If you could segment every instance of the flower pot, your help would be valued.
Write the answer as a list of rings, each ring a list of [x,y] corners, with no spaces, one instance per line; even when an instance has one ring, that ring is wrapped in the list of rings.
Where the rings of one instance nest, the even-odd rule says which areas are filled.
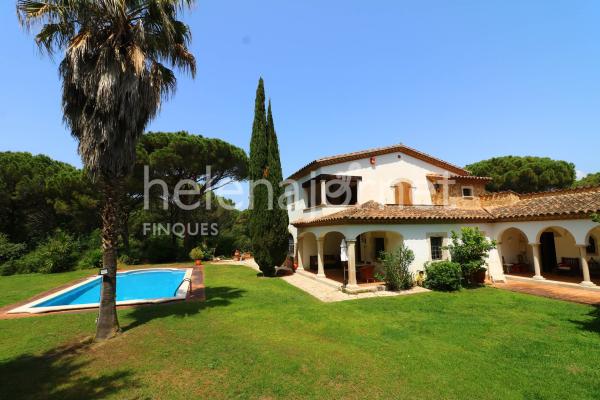
[[[473,273],[471,276],[471,279],[474,284],[485,284],[486,270],[484,269]]]
[[[202,265],[201,261],[200,259],[196,259],[195,261],[195,265],[198,266]]]

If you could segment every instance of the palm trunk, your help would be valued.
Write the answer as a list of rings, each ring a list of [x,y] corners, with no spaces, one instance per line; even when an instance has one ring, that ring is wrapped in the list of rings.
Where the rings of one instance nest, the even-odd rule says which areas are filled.
[[[108,273],[102,277],[102,286],[98,320],[95,341],[102,341],[113,337],[120,331],[116,310],[116,287],[117,283],[116,279],[117,263],[118,213],[118,192],[119,184],[115,181],[103,183],[103,187],[104,203],[102,211],[102,238],[103,260],[103,268],[107,269]]]

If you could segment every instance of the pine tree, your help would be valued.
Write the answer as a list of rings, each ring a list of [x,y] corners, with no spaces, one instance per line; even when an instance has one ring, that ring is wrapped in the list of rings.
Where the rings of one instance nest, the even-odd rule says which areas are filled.
[[[265,110],[265,102],[264,83],[261,77],[256,94],[255,111],[250,148],[250,159],[249,176],[251,181],[266,180],[270,182],[273,193],[273,203],[269,205],[269,189],[263,184],[254,185],[251,195],[252,207],[250,217],[250,232],[255,260],[265,276],[272,276],[275,270],[275,266],[280,265],[285,259],[287,248],[288,226],[287,212],[278,207],[277,201],[283,190],[279,185],[282,180],[282,174],[277,140],[272,117],[270,103],[268,119]]]

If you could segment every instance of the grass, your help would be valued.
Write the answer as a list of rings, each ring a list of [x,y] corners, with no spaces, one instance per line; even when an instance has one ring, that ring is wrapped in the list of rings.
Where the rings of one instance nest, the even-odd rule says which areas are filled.
[[[452,293],[431,293],[405,297],[383,298],[325,304],[277,279],[257,278],[255,272],[244,267],[228,266],[206,266],[207,301],[203,303],[180,303],[123,310],[118,313],[124,333],[106,344],[90,345],[89,340],[94,330],[94,313],[68,314],[0,321],[0,398],[115,399],[155,398],[159,399],[196,398],[224,399],[237,398],[337,398],[556,399],[597,398],[600,389],[600,316],[596,308],[486,288]],[[14,301],[33,294],[27,284],[17,289],[17,277],[0,277],[0,290],[9,291]],[[30,277],[40,289],[76,278],[76,273]]]

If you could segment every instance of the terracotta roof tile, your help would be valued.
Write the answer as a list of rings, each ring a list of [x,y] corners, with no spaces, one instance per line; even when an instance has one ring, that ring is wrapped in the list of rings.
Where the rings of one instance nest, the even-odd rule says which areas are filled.
[[[518,220],[533,220],[543,218],[581,218],[588,217],[592,213],[600,212],[600,187],[576,189],[520,195],[518,201],[513,204],[475,209],[463,209],[451,207],[435,206],[384,206],[373,201],[335,213],[317,218],[296,220],[292,224],[299,227],[303,226],[369,223],[382,223],[433,222],[448,221],[459,222],[488,222]]]
[[[592,187],[588,188],[573,189],[550,192],[534,193],[530,194],[520,195],[520,200],[514,204],[497,207],[489,207],[488,210],[499,220],[528,217],[548,217],[553,216],[586,215],[600,211],[600,187]]]
[[[369,202],[357,207],[353,207],[336,213],[310,220],[299,220],[292,222],[296,226],[321,225],[345,223],[370,223],[374,222],[389,223],[395,223],[405,221],[425,220],[426,221],[481,221],[490,219],[491,215],[483,209],[462,209],[438,206],[404,206],[386,205],[384,206],[374,202]]]
[[[386,154],[398,152],[408,155],[445,169],[455,174],[462,176],[467,176],[471,175],[468,171],[460,167],[409,147],[402,144],[389,146],[342,154],[321,158],[313,161],[303,167],[291,175],[288,179],[297,179],[320,167],[330,165]]]

